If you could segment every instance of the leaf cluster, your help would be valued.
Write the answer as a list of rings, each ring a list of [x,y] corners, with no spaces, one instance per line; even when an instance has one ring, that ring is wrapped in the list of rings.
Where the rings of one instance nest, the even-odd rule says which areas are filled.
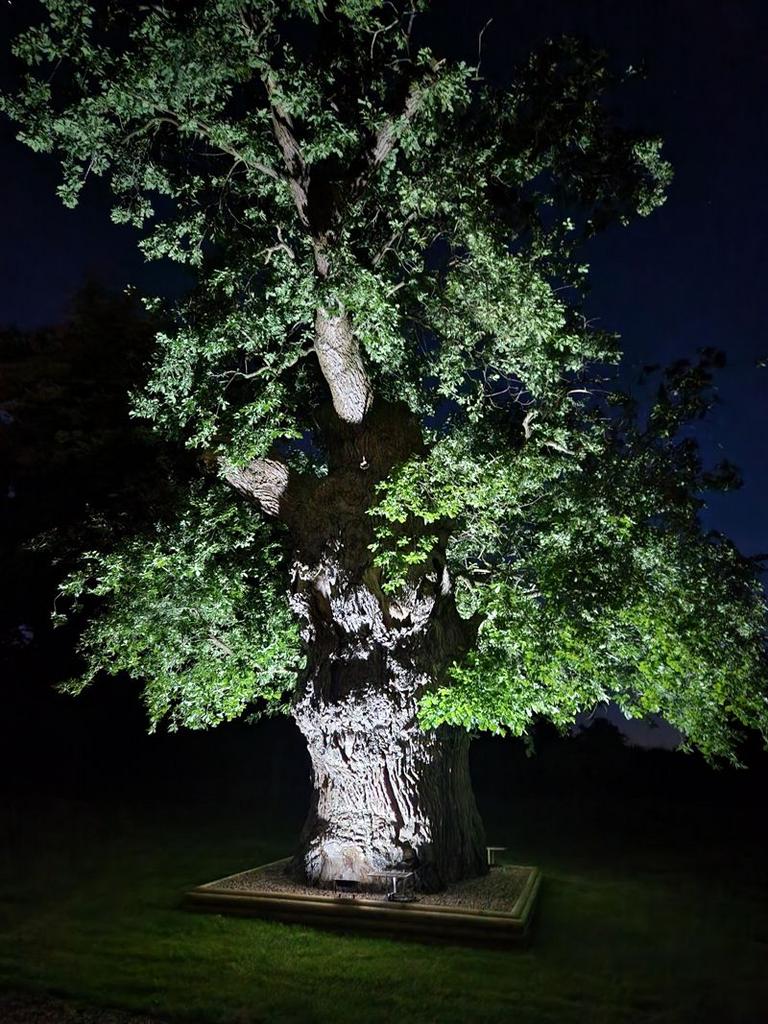
[[[143,698],[153,730],[164,719],[169,727],[207,728],[250,711],[279,708],[292,689],[303,660],[296,624],[284,599],[284,585],[276,568],[283,562],[281,548],[268,527],[253,510],[229,500],[221,485],[193,489],[152,532],[125,538],[110,550],[85,552],[78,570],[65,579],[61,595],[74,603],[60,621],[99,600],[100,614],[90,619],[83,632],[80,650],[87,664],[84,674],[64,686],[69,692],[78,693],[101,673],[126,674],[144,681]]]

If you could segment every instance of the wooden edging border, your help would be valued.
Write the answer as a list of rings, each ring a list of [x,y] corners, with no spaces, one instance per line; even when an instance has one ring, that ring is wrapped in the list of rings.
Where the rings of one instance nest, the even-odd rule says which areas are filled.
[[[424,906],[418,903],[395,904],[363,899],[341,899],[330,896],[312,896],[284,893],[253,893],[223,888],[222,884],[246,872],[240,872],[199,886],[185,893],[183,905],[193,910],[263,917],[287,923],[297,923],[316,927],[381,933],[391,937],[414,938],[423,941],[455,942],[472,945],[509,945],[525,941],[528,935],[541,882],[541,873],[537,867],[528,867],[529,875],[511,911],[475,911],[459,908]],[[260,870],[288,862],[285,858],[249,870]]]

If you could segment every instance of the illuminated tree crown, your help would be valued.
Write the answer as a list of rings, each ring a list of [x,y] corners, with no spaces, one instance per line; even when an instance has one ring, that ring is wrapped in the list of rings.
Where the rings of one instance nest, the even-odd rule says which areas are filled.
[[[658,208],[671,175],[657,141],[624,132],[609,116],[605,99],[620,82],[598,54],[573,39],[547,43],[500,89],[473,66],[445,61],[416,39],[429,25],[427,1],[380,5],[367,0],[215,0],[140,4],[44,0],[45,19],[14,43],[28,74],[17,94],[2,100],[27,145],[62,159],[61,199],[73,206],[89,176],[106,177],[114,195],[113,219],[142,229],[141,247],[149,259],[170,258],[194,268],[197,286],[175,312],[175,328],[159,335],[146,385],[134,399],[135,414],[199,453],[207,472],[153,528],[86,556],[64,589],[73,597],[103,599],[82,640],[88,668],[78,688],[103,669],[142,678],[151,721],[204,728],[253,708],[290,708],[311,642],[297,609],[296,526],[324,520],[331,481],[355,496],[355,569],[389,622],[404,621],[411,594],[449,586],[468,636],[419,694],[420,724],[523,733],[536,715],[564,725],[600,701],[613,700],[629,715],[661,714],[707,755],[733,756],[734,725],[766,728],[763,600],[754,569],[724,537],[705,533],[698,519],[702,491],[725,484],[726,474],[706,474],[685,427],[707,407],[712,357],[670,367],[643,413],[600,386],[600,375],[620,357],[615,338],[590,328],[579,307],[588,274],[580,250],[592,234]]]

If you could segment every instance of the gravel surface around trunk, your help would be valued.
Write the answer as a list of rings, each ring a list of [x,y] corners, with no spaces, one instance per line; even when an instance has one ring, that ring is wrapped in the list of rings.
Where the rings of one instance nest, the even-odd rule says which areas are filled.
[[[431,907],[458,908],[463,910],[482,911],[511,912],[531,872],[530,867],[496,866],[485,875],[451,884],[443,892],[417,895],[418,905],[427,908]],[[232,890],[244,894],[322,897],[339,900],[362,899],[369,901],[387,903],[386,893],[379,891],[364,891],[356,895],[340,894],[328,888],[313,887],[296,882],[285,874],[285,861],[253,869],[210,884],[212,888]]]

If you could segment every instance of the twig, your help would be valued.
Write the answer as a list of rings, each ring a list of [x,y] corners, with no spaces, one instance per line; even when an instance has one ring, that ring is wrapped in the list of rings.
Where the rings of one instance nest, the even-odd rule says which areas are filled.
[[[492,22],[494,18],[490,18],[483,27],[478,36],[478,62],[475,71],[475,75],[473,80],[477,81],[481,80],[480,71],[482,51],[482,40],[485,32]]]

